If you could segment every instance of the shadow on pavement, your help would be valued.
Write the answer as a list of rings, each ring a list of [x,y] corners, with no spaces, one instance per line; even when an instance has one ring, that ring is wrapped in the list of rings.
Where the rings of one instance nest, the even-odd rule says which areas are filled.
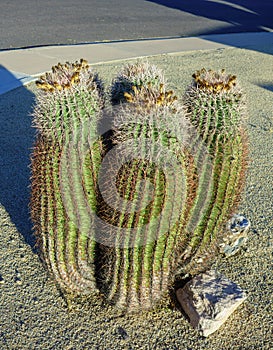
[[[271,54],[273,54],[272,46],[273,42],[272,36],[270,36],[268,41],[271,45],[267,43],[258,43],[258,46],[254,43],[248,42],[244,45],[240,39],[236,42],[228,37],[219,36],[219,34],[241,33],[248,32],[273,32],[273,26],[272,16],[273,10],[273,2],[270,0],[257,1],[241,0],[224,1],[202,0],[145,0],[147,1],[171,8],[183,11],[199,17],[203,17],[211,20],[224,21],[223,26],[213,30],[199,32],[198,29],[194,35],[203,36],[210,35],[210,37],[205,39],[212,41],[230,45],[237,47],[248,48],[253,50]],[[225,25],[228,21],[229,25]]]
[[[34,137],[34,130],[31,126],[31,113],[34,100],[34,95],[22,85],[17,77],[0,65],[0,91],[4,91],[5,87],[13,86],[18,88],[0,95],[0,132],[1,136],[0,159],[0,202],[5,208],[16,227],[23,236],[26,242],[34,249],[35,240],[32,234],[31,222],[29,213],[30,183],[30,155]],[[3,224],[0,220],[0,227]]]

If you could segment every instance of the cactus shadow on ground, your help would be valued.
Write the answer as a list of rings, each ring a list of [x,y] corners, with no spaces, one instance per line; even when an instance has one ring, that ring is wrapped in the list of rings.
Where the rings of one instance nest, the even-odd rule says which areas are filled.
[[[273,92],[273,84],[269,84],[271,83],[267,84],[257,84],[258,86],[269,91]]]
[[[27,89],[22,86],[14,90],[0,95],[0,123],[1,137],[0,160],[0,202],[5,208],[16,227],[23,236],[26,242],[34,249],[35,241],[31,233],[32,227],[29,216],[29,185],[30,171],[29,166],[31,149],[33,142],[34,130],[31,126],[31,119],[30,115],[34,99],[34,95]],[[19,80],[10,72],[1,65],[1,82],[20,86]]]

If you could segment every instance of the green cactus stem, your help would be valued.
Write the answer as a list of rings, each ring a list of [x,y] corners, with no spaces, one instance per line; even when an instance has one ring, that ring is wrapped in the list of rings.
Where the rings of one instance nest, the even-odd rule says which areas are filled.
[[[119,110],[115,109],[114,127],[115,131],[113,142],[116,147],[125,144],[125,149],[117,153],[118,158],[124,159],[123,166],[118,175],[117,185],[118,191],[124,200],[123,207],[113,213],[112,222],[116,224],[112,233],[116,238],[113,262],[108,271],[114,278],[105,278],[110,282],[105,291],[108,300],[120,307],[129,310],[151,308],[160,301],[162,297],[168,293],[168,288],[172,282],[173,276],[175,252],[176,245],[181,246],[185,237],[180,236],[193,194],[193,185],[189,185],[193,180],[195,167],[190,165],[190,157],[185,150],[187,140],[177,136],[177,131],[191,128],[184,116],[182,107],[178,102],[172,91],[166,89],[162,72],[155,67],[144,63],[138,63],[134,65],[129,65],[119,74],[112,87],[113,100],[123,102],[119,106]],[[126,161],[131,149],[133,152],[130,161]],[[117,157],[112,163],[118,162]]]
[[[188,232],[192,237],[186,250],[182,255],[181,263],[184,267],[184,271],[193,275],[205,270],[211,263],[218,252],[219,244],[225,234],[225,229],[224,225],[234,212],[238,204],[244,182],[247,154],[247,142],[243,126],[245,106],[245,98],[235,76],[226,74],[224,70],[217,72],[203,69],[193,74],[193,83],[188,89],[185,96],[185,103],[188,117],[197,130],[199,135],[205,143],[210,155],[212,170],[211,184],[208,204],[203,210],[198,224],[194,232]],[[199,198],[205,195],[203,191],[197,192],[196,204]],[[194,204],[191,213],[195,210]]]
[[[32,180],[31,213],[35,232],[43,259],[63,292],[73,295],[89,294],[97,291],[97,284],[95,278],[95,271],[96,249],[94,224],[86,208],[96,211],[96,179],[101,158],[101,145],[99,140],[88,145],[88,139],[97,140],[97,127],[103,104],[103,97],[102,85],[97,76],[90,69],[85,60],[79,62],[60,64],[52,68],[52,73],[47,73],[36,82],[38,88],[36,104],[34,111],[34,124],[38,133],[32,156]]]

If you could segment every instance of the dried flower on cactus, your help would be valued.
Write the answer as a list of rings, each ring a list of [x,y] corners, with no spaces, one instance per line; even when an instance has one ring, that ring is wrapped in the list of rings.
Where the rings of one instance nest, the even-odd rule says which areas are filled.
[[[194,79],[195,83],[198,88],[206,90],[216,94],[221,92],[224,91],[228,91],[232,89],[236,84],[236,75],[226,74],[224,69],[223,69],[219,72],[218,72],[211,70],[206,70],[204,67],[203,69],[196,71],[192,76]]]
[[[72,63],[67,62],[64,64],[59,63],[55,66],[52,67],[52,72],[41,76],[36,82],[36,86],[41,89],[47,92],[61,91],[67,89],[71,88],[75,85],[81,84],[81,81],[86,81],[90,80],[90,73],[89,66],[86,60],[82,59],[78,62]]]

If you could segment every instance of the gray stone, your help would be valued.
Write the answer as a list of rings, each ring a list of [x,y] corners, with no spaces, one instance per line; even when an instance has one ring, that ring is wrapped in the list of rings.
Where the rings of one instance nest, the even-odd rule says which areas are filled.
[[[220,252],[227,256],[231,256],[236,254],[242,247],[246,242],[248,238],[248,233],[251,225],[249,220],[244,216],[240,214],[236,214],[227,222],[227,229],[228,233],[223,240],[223,242],[220,246]]]
[[[247,296],[237,284],[229,280],[215,271],[212,270],[195,277],[182,288],[178,289],[176,293],[177,298],[185,312],[189,316],[191,325],[200,331],[206,337],[216,331],[228,318],[241,303],[245,300]]]

